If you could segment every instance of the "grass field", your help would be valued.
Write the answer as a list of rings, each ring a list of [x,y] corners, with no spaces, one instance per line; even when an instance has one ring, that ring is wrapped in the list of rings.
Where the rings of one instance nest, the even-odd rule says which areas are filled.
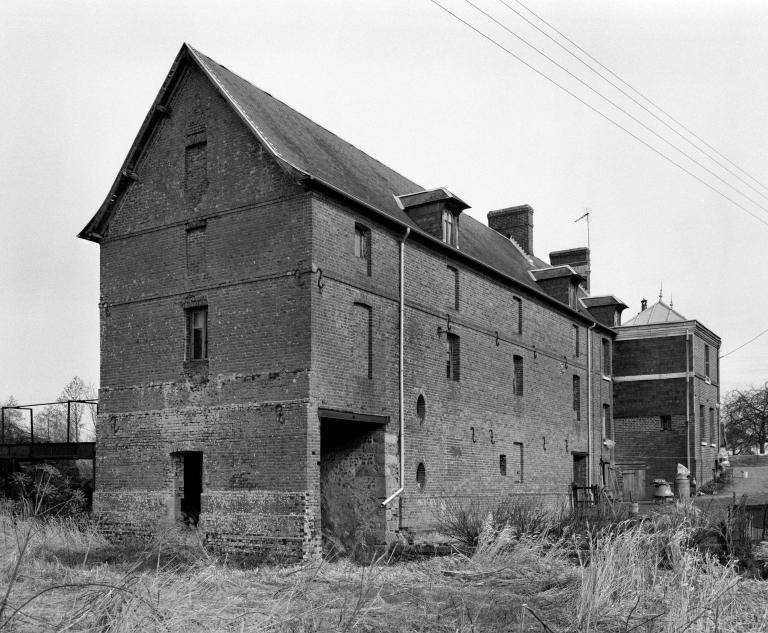
[[[166,531],[154,539],[110,545],[92,523],[67,520],[18,519],[7,512],[0,514],[0,631],[92,631],[113,632],[303,631],[472,632],[490,631],[605,632],[768,632],[768,583],[739,576],[733,563],[723,564],[691,545],[694,531],[687,509],[676,513],[634,524],[620,523],[607,530],[522,536],[518,530],[484,521],[475,552],[407,562],[381,558],[361,566],[346,560],[248,568],[208,554],[194,531]]]

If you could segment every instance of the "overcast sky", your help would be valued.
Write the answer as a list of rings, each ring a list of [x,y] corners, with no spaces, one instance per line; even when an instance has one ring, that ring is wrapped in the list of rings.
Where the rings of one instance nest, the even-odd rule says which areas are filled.
[[[546,260],[550,251],[586,245],[586,225],[573,220],[591,208],[592,293],[616,295],[630,306],[625,321],[638,312],[643,297],[654,303],[663,282],[664,298],[686,317],[697,319],[721,337],[725,354],[767,328],[768,190],[744,176],[756,192],[701,156],[701,160],[739,191],[725,185],[606,103],[461,0],[440,0],[504,45],[758,216],[759,222],[426,0],[285,0],[146,2],[5,1],[0,4],[1,119],[5,123],[0,161],[0,333],[0,401],[12,394],[26,403],[54,399],[73,375],[99,384],[98,245],[74,238],[103,200],[177,52],[184,41],[423,186],[445,186],[472,206],[468,213],[484,221],[487,211],[524,202],[534,206],[534,252]],[[652,0],[525,0],[532,9],[762,183],[768,185],[768,81],[768,3],[759,1]],[[763,382],[768,376],[768,334],[722,360],[722,390]],[[611,89],[496,0],[473,1],[601,90]],[[694,150],[640,109],[634,114],[675,144]],[[629,107],[630,101],[612,90],[610,97]],[[515,0],[505,2],[524,13]]]

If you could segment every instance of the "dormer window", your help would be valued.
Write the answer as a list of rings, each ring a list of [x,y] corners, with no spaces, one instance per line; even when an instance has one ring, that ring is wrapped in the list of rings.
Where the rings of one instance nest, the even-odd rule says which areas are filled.
[[[442,215],[442,241],[452,246],[456,247],[458,244],[458,240],[456,219],[453,213],[448,210],[443,210]]]

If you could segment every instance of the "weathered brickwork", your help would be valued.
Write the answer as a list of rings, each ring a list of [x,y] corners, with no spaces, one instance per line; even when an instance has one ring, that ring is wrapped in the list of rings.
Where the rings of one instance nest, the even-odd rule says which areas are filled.
[[[413,216],[390,195],[414,193],[412,184],[350,147],[307,125],[307,120],[261,95],[237,109],[228,100],[243,80],[220,74],[221,86],[207,76],[215,66],[184,48],[169,102],[155,112],[151,134],[140,133],[142,153],[121,181],[105,219],[93,220],[88,238],[101,243],[101,323],[102,363],[95,510],[114,534],[149,534],[170,522],[196,523],[213,549],[279,559],[317,556],[325,540],[353,552],[379,548],[398,540],[421,541],[434,533],[436,508],[447,499],[492,504],[505,495],[527,496],[547,505],[567,504],[573,482],[599,484],[617,455],[646,454],[660,473],[680,450],[680,384],[670,382],[668,395],[638,381],[615,384],[604,351],[623,375],[685,371],[659,347],[640,360],[611,353],[615,332],[570,309],[579,291],[568,274],[560,302],[528,276],[535,263],[490,229],[470,234],[458,211],[465,206],[443,190],[432,193],[456,212],[459,249],[441,243],[441,207],[413,204]],[[703,347],[696,345],[691,358],[697,376],[689,393],[691,411],[716,402],[716,366],[706,373]],[[673,416],[669,453],[652,454],[643,425],[655,415],[643,409],[651,399]],[[264,114],[265,134],[254,123],[259,103],[284,123],[324,140],[310,148],[300,135],[276,150],[274,119]],[[495,266],[485,265],[462,249],[464,229],[480,245],[495,244]],[[323,181],[339,176],[355,195],[346,196]],[[370,176],[382,197],[365,203],[358,195],[371,194]],[[701,471],[711,446],[695,456]],[[507,255],[512,273],[498,273]],[[614,315],[623,305],[608,297]],[[614,389],[627,396],[614,406]],[[402,379],[404,433],[400,433]]]
[[[653,478],[674,479],[677,463],[687,466],[699,485],[711,480],[721,436],[719,417],[719,396],[718,373],[719,339],[696,321],[678,321],[621,329],[616,344],[616,383],[614,387],[616,438],[616,461],[634,470],[639,462],[646,466],[645,497],[653,496]],[[661,430],[661,416],[670,416],[671,430]],[[707,346],[710,361],[707,373]]]

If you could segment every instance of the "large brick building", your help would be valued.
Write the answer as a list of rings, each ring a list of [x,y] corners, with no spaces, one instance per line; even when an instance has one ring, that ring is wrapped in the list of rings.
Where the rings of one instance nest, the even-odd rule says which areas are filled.
[[[533,210],[525,204],[490,212],[487,226],[462,213],[469,206],[443,187],[425,190],[186,45],[180,51],[102,207],[80,234],[101,246],[101,383],[95,511],[117,531],[148,532],[166,520],[196,520],[211,544],[224,550],[258,550],[298,557],[318,553],[323,531],[344,543],[378,545],[430,531],[436,503],[447,497],[493,499],[506,494],[534,495],[550,502],[568,498],[572,484],[600,484],[610,460],[611,374],[612,345],[623,304],[612,297],[589,297],[589,253],[585,248],[551,253],[549,264],[533,255]]]
[[[662,301],[660,296],[657,303],[649,307],[644,299],[637,315],[616,329],[614,377],[614,417],[617,467],[622,471],[625,493],[636,499],[653,495],[653,479],[674,480],[677,464],[684,464],[700,484],[710,480],[721,438],[719,416],[719,357],[720,339],[698,321],[687,319]]]

